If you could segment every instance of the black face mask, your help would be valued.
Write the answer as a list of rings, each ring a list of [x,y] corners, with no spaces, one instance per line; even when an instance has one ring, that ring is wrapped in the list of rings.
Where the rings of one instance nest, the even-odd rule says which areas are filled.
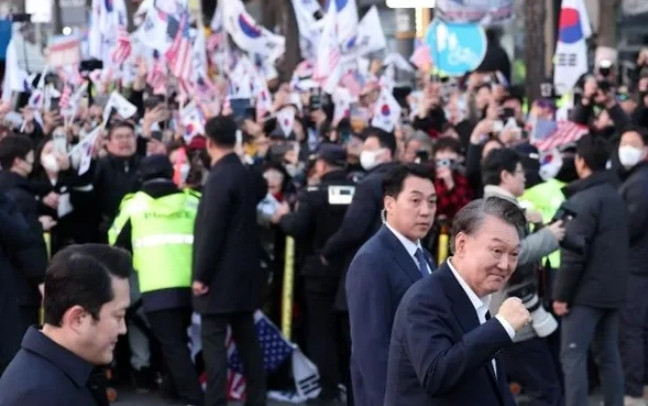
[[[575,161],[573,157],[569,158],[563,157],[563,162],[561,168],[557,174],[556,173],[555,179],[565,183],[570,183],[578,179],[578,176],[575,165]]]

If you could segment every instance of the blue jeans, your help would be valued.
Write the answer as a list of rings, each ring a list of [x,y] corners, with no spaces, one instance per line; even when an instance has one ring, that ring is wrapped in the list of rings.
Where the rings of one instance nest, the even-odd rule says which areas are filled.
[[[603,309],[576,305],[571,307],[569,313],[563,317],[561,335],[561,361],[565,382],[565,394],[566,406],[588,406],[588,392],[587,357],[590,344],[594,344],[593,348],[597,358],[602,384],[605,406],[623,406],[624,387],[623,372],[619,351],[618,341],[619,331],[619,320],[618,309]]]

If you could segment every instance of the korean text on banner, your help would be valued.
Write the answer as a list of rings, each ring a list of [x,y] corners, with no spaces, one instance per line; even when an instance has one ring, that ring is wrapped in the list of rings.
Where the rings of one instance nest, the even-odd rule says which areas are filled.
[[[50,68],[55,68],[77,64],[81,63],[80,41],[78,37],[74,36],[57,36],[51,38],[47,56],[47,63]]]

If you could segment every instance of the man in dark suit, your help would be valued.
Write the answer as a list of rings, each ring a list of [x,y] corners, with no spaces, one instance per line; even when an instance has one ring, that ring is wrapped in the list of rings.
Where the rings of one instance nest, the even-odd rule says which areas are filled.
[[[32,325],[24,336],[20,350],[10,364],[0,380],[0,406],[50,405],[55,406],[79,405],[88,406],[109,406],[106,391],[102,386],[101,375],[106,375],[94,367],[111,364],[118,336],[126,333],[125,315],[130,303],[129,275],[132,269],[132,257],[123,250],[99,244],[71,245],[58,252],[53,258],[45,275],[44,324],[41,331]]]
[[[351,372],[355,404],[359,406],[383,406],[389,344],[394,316],[401,298],[412,284],[430,273],[435,268],[431,257],[421,246],[420,239],[427,234],[432,225],[436,208],[436,195],[430,172],[419,164],[398,165],[388,173],[383,182],[385,223],[379,231],[360,248],[350,265],[346,280],[346,289],[350,320],[352,345]]]
[[[359,182],[355,190],[354,196],[341,225],[337,230],[327,241],[321,251],[322,262],[326,265],[337,260],[342,260],[345,264],[345,269],[338,287],[335,302],[335,309],[340,311],[342,322],[342,335],[344,342],[342,351],[348,360],[351,349],[348,315],[348,308],[345,291],[346,268],[357,250],[381,228],[381,211],[383,207],[382,181],[388,172],[397,165],[395,161],[397,146],[394,134],[386,132],[378,128],[371,127],[364,130],[362,134],[364,140],[360,160],[363,168],[367,171],[367,175]],[[353,392],[348,392],[348,405],[354,405]],[[346,388],[351,386],[351,380],[348,374],[345,379]]]
[[[51,217],[39,218],[37,199],[28,179],[34,165],[34,149],[30,139],[21,135],[10,135],[0,140],[0,164],[2,168],[0,172],[0,191],[5,192],[8,197],[15,202],[17,208],[21,213],[28,225],[33,243],[27,248],[19,253],[21,257],[20,266],[14,267],[14,274],[17,300],[19,305],[21,322],[21,335],[25,333],[28,327],[38,323],[38,311],[42,298],[40,293],[47,264],[47,249],[43,238],[44,224],[50,228],[53,224]]]
[[[0,336],[0,376],[20,347],[20,343],[23,333],[18,303],[15,290],[14,268],[24,266],[23,256],[34,243],[28,224],[12,200],[7,197],[4,193],[0,193],[0,326],[3,326],[3,332]]]
[[[403,297],[395,317],[389,353],[389,363],[385,401],[386,406],[407,405],[429,406],[450,405],[510,406],[515,404],[507,384],[505,372],[496,356],[505,348],[511,345],[516,332],[532,321],[531,317],[519,298],[513,297],[506,299],[495,317],[491,318],[488,309],[492,293],[501,289],[515,269],[520,248],[521,232],[525,224],[524,214],[516,205],[501,198],[492,197],[471,202],[456,215],[453,222],[451,246],[454,255],[429,277],[416,282]]]
[[[211,119],[206,123],[207,148],[212,164],[198,209],[195,228],[192,273],[193,307],[201,316],[203,353],[207,374],[206,406],[226,406],[227,358],[225,343],[227,324],[231,326],[243,366],[247,389],[247,405],[265,405],[265,374],[262,355],[257,339],[253,314],[261,305],[261,287],[263,279],[259,256],[259,243],[256,221],[256,206],[266,193],[251,170],[245,167],[233,150],[236,140],[237,125],[231,118],[219,116]]]

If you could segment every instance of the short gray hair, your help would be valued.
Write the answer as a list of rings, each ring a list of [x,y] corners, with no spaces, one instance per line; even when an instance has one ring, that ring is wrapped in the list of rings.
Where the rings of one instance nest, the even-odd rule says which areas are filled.
[[[412,134],[405,140],[405,147],[412,141],[417,141],[421,144],[421,148],[424,149],[430,153],[432,152],[433,144],[431,139],[429,135],[421,130],[417,130]]]
[[[454,217],[451,232],[451,250],[454,254],[456,236],[461,232],[471,235],[478,231],[487,216],[493,216],[516,228],[520,237],[522,237],[526,223],[524,212],[515,204],[507,200],[497,197],[489,197],[484,199],[480,199],[472,201],[462,208]]]

